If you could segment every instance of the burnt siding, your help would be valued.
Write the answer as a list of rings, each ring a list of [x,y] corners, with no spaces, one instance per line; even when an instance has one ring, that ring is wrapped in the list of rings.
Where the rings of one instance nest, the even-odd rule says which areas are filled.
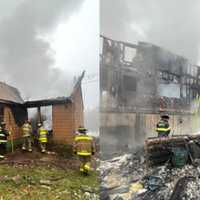
[[[101,104],[101,108],[106,111],[114,109],[130,110],[143,109],[141,110],[159,111],[161,102],[161,97],[163,97],[165,104],[165,109],[182,112],[190,112],[190,104],[196,95],[200,93],[199,76],[199,69],[197,66],[193,65],[186,59],[180,56],[178,56],[166,50],[151,44],[141,42],[131,48],[136,50],[134,57],[128,63],[124,58],[126,53],[124,48],[131,44],[119,42],[104,38],[104,42],[103,53],[101,57],[100,76],[100,88],[101,94],[107,92],[107,99],[104,98]],[[161,95],[159,88],[160,84],[176,84],[180,89],[180,97],[170,97]],[[131,77],[137,82],[128,87],[127,84],[127,79],[131,79]],[[103,106],[105,102],[107,106]]]
[[[118,149],[131,145],[134,147],[138,144],[142,144],[145,138],[149,136],[156,136],[155,125],[159,118],[159,114],[161,110],[167,111],[171,117],[171,123],[173,127],[173,132],[177,134],[182,134],[196,131],[200,128],[197,123],[199,119],[198,115],[192,115],[191,108],[191,103],[195,101],[197,94],[200,94],[200,71],[198,66],[193,65],[185,58],[174,54],[160,47],[148,43],[140,42],[136,46],[129,43],[115,41],[103,36],[103,51],[101,56],[100,71],[100,110],[101,114],[100,121],[100,137],[103,138],[101,142],[101,149],[112,148]],[[126,48],[132,48],[135,52],[131,59],[127,60]],[[164,94],[175,92],[170,86],[174,84],[178,88],[176,93],[177,97],[170,97]],[[160,91],[162,84],[169,87],[169,91]],[[112,138],[114,142],[112,143],[107,142]],[[133,117],[127,118],[130,114]],[[183,123],[180,123],[182,117]],[[123,123],[127,120],[126,124]]]

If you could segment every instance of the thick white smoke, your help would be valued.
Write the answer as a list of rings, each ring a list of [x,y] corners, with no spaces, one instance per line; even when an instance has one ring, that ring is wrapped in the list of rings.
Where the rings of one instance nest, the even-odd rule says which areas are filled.
[[[200,28],[199,22],[200,14],[199,10],[200,8],[200,1],[196,0],[192,1],[184,0],[151,0],[153,1],[145,0],[101,0],[101,33],[114,39],[133,42],[137,42],[138,40],[150,42],[163,47],[175,53],[185,56],[195,63],[199,62]]]
[[[51,33],[62,20],[66,20],[75,12],[80,8],[84,0],[22,0],[9,14],[5,14],[0,19],[0,79],[9,83],[20,89],[20,90],[26,98],[32,99],[49,97],[55,95],[67,95],[68,90],[71,86],[71,82],[72,78],[69,74],[65,74],[61,71],[54,67],[55,63],[54,57],[55,53],[51,48],[50,43],[45,39],[44,35]]]

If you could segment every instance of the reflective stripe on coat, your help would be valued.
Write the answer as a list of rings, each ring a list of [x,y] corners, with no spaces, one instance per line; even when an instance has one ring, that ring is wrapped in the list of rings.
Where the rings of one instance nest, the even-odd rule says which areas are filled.
[[[77,135],[75,138],[74,147],[74,151],[78,154],[76,155],[85,156],[91,156],[92,154],[95,150],[94,142],[92,137],[87,135],[81,134],[82,135]]]
[[[39,141],[43,143],[46,143],[47,141],[47,135],[48,131],[42,127],[40,128],[39,129]]]
[[[24,137],[32,135],[31,134],[32,130],[32,126],[30,124],[26,123],[22,126],[22,132]]]

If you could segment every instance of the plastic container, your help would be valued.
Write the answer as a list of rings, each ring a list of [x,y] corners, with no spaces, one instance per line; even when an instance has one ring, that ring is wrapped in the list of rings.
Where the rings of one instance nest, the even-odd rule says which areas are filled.
[[[171,151],[173,152],[172,159],[172,163],[174,167],[176,167],[180,168],[186,165],[188,160],[188,153],[186,149],[182,148],[175,148]]]

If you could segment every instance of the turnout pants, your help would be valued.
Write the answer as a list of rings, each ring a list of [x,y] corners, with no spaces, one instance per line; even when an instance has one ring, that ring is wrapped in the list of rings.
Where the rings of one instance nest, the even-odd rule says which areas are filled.
[[[168,137],[169,133],[167,132],[158,132],[158,137]]]
[[[82,172],[86,174],[88,174],[91,170],[91,156],[80,156],[79,154],[79,159],[81,163],[80,166],[80,172]]]
[[[46,152],[46,142],[40,142],[40,148],[42,153]]]
[[[32,151],[32,146],[31,137],[29,136],[25,136],[27,137],[23,137],[23,142],[22,149],[25,150]]]
[[[4,155],[6,154],[7,148],[7,143],[6,142],[4,143],[0,143],[0,159],[4,159]]]

